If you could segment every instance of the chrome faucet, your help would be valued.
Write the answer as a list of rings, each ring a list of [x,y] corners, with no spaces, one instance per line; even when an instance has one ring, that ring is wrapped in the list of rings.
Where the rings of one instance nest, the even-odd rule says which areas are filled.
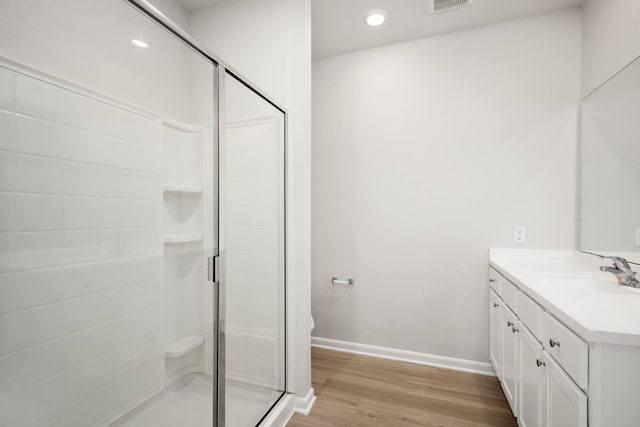
[[[610,257],[613,263],[613,267],[605,266],[601,266],[599,270],[611,273],[615,275],[619,284],[632,287],[640,288],[640,282],[636,276],[636,272],[632,270],[627,260],[621,257],[614,257]]]

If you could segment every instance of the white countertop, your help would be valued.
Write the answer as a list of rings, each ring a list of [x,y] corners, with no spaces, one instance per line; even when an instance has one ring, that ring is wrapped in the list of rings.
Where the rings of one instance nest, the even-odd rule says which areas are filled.
[[[503,249],[490,249],[489,254],[490,265],[512,282],[544,308],[587,342],[593,342],[640,346],[640,289],[619,285],[613,275],[599,270],[599,266],[611,264],[610,260],[602,259],[597,256],[574,251]]]

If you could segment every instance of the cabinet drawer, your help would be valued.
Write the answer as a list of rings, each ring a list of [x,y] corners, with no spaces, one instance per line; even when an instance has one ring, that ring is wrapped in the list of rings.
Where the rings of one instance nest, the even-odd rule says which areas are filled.
[[[559,364],[582,389],[587,389],[588,381],[588,345],[572,332],[552,316],[545,312],[542,317],[542,343],[545,349]]]
[[[501,295],[501,291],[500,287],[501,285],[501,276],[496,270],[491,267],[489,269],[489,284],[490,288],[494,290],[499,296]]]
[[[519,313],[516,307],[517,293],[519,292],[517,287],[507,280],[503,278],[501,285],[502,297],[507,306],[516,313]]]
[[[541,320],[543,312],[542,308],[525,294],[520,290],[517,295],[517,300],[518,316],[523,324],[530,330],[537,340],[541,341]]]

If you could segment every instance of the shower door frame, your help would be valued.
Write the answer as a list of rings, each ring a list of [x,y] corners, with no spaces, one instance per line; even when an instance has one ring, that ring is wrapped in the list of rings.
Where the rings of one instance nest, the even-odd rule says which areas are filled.
[[[251,91],[283,114],[284,125],[283,182],[283,214],[284,218],[283,231],[283,271],[284,293],[283,300],[284,320],[283,329],[284,333],[282,346],[284,363],[284,390],[258,423],[262,423],[285,395],[294,391],[293,374],[293,362],[290,330],[293,325],[289,324],[292,317],[288,311],[292,292],[289,288],[288,253],[289,232],[288,214],[289,204],[288,177],[290,172],[289,167],[289,116],[286,109],[262,91],[249,80],[223,62],[206,47],[197,41],[146,0],[123,0],[169,32],[214,64],[214,160],[214,177],[216,181],[214,188],[214,233],[217,239],[216,250],[207,260],[209,275],[208,280],[214,287],[214,348],[213,427],[225,427],[225,386],[226,364],[225,358],[226,322],[225,246],[224,207],[224,134],[221,130],[221,124],[224,124],[225,76],[230,75]]]

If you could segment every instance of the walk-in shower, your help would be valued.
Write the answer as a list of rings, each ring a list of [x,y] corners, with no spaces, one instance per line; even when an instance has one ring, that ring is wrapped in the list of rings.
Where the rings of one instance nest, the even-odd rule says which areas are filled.
[[[145,2],[106,0],[0,1],[0,304],[0,426],[182,426],[256,426],[286,391],[285,171],[286,113],[187,36]]]

